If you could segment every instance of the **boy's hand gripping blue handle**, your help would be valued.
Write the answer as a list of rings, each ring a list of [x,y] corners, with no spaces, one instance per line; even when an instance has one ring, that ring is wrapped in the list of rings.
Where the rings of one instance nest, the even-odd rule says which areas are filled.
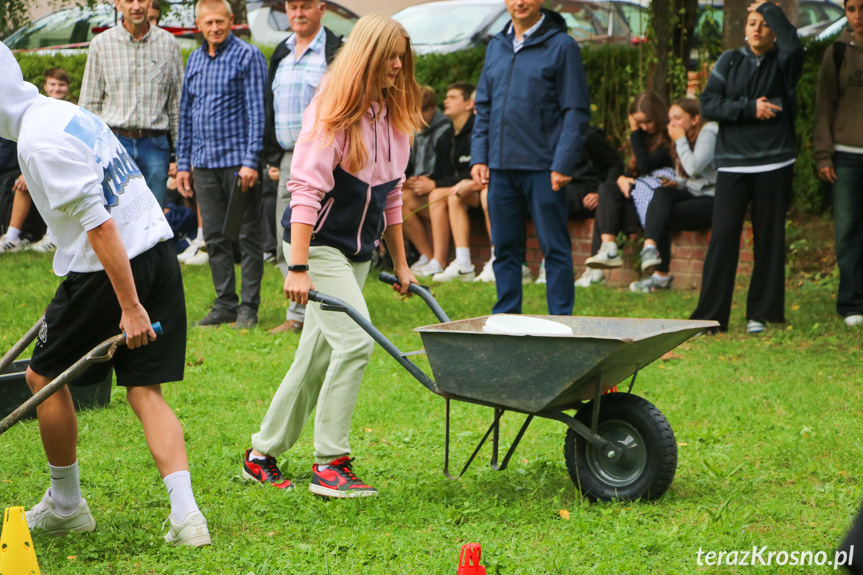
[[[163,335],[163,330],[160,322],[156,322],[151,325],[151,326],[157,336],[159,336]],[[123,335],[125,340],[126,335],[124,331]]]

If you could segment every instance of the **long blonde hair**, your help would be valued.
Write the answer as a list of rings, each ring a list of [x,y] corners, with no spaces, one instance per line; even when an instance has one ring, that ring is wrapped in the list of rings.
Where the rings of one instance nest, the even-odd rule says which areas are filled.
[[[414,76],[414,57],[409,36],[401,24],[383,15],[371,14],[359,19],[353,29],[349,39],[330,65],[327,81],[323,83],[318,93],[315,123],[331,144],[336,132],[345,131],[350,144],[348,154],[342,161],[348,171],[360,170],[368,161],[368,150],[362,138],[360,121],[371,105],[376,94],[386,103],[390,125],[411,137],[423,125],[420,113],[421,92]],[[399,38],[405,38],[406,48],[403,64],[394,86],[385,89],[387,63],[395,51]]]

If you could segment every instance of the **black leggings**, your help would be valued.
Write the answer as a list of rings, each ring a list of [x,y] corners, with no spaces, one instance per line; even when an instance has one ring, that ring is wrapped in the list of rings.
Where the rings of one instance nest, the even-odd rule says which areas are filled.
[[[668,273],[671,259],[671,238],[669,232],[686,231],[696,231],[710,228],[711,224],[713,207],[713,196],[695,196],[683,187],[660,187],[655,190],[653,198],[647,210],[646,219],[645,239],[655,240],[663,263],[656,266],[656,272]]]
[[[595,242],[597,234],[608,234],[617,235],[620,231],[627,235],[637,233],[642,229],[635,206],[631,198],[625,197],[616,183],[602,183],[598,189],[598,204],[595,213],[595,224],[594,229],[599,231],[594,237]]]
[[[701,292],[697,308],[692,315],[692,319],[718,320],[723,331],[728,329],[740,248],[740,239],[747,207],[751,204],[751,211],[754,251],[754,265],[747,300],[746,319],[764,322],[784,322],[785,284],[785,218],[792,194],[793,164],[770,172],[746,173],[719,172],[718,176],[713,214],[712,234],[704,267]]]

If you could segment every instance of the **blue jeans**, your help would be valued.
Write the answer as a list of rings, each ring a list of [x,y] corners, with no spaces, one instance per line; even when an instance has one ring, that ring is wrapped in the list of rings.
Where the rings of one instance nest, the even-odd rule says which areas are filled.
[[[170,162],[170,152],[167,134],[162,136],[134,139],[122,136],[116,136],[133,160],[140,169],[148,186],[158,201],[160,206],[164,207],[167,188],[168,171]]]
[[[837,310],[840,315],[845,316],[863,313],[863,155],[850,153],[836,152],[834,156],[834,165],[837,181],[833,188],[833,207],[835,222],[836,252],[840,276],[840,283],[837,298]]]
[[[528,213],[532,216],[545,260],[547,279],[547,302],[549,315],[571,315],[574,303],[572,246],[568,228],[568,198],[565,189],[555,192],[551,188],[550,171],[504,170],[491,170],[488,197],[489,212],[492,228],[492,241],[495,252],[494,268],[498,299],[493,308],[492,313],[522,313],[522,279],[521,270],[526,239],[526,221]]]

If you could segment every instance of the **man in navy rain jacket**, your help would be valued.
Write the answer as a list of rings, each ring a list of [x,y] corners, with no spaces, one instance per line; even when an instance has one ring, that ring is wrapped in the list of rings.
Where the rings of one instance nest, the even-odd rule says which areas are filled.
[[[521,267],[525,241],[525,219],[528,213],[532,216],[546,262],[548,310],[552,315],[571,315],[574,303],[573,266],[567,220],[567,197],[563,190],[577,163],[589,122],[589,96],[585,73],[578,45],[567,33],[566,23],[558,13],[541,8],[542,0],[505,0],[513,21],[490,41],[477,91],[475,123],[472,138],[472,177],[480,185],[489,185],[488,199],[495,256],[494,268],[498,298],[492,313],[520,313],[522,305]]]

